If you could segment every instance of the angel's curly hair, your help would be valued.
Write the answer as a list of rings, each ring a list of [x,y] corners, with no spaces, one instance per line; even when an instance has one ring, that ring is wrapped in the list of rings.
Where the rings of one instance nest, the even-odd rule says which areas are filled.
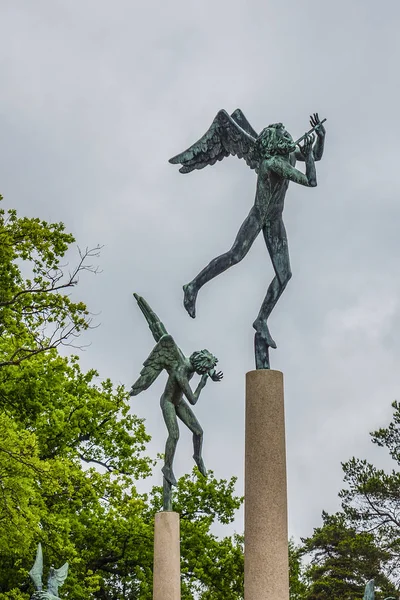
[[[190,361],[194,368],[196,372],[205,373],[211,369],[214,368],[218,361],[218,359],[207,350],[205,349],[199,351],[195,351],[190,357]]]
[[[294,142],[291,143],[276,134],[277,132],[286,129],[282,123],[276,123],[269,125],[261,131],[256,141],[257,150],[264,156],[272,156],[278,154],[287,154],[294,150]]]

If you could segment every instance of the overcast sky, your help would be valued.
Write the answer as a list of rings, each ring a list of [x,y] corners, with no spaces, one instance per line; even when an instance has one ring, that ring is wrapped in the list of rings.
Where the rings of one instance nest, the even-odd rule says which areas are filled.
[[[281,120],[296,139],[307,130],[310,112],[328,118],[325,156],[317,166],[318,188],[310,189],[290,184],[284,216],[288,234],[293,277],[271,317],[269,326],[279,348],[271,353],[271,366],[284,372],[285,381],[290,535],[307,536],[320,524],[320,510],[337,511],[342,477],[340,462],[355,455],[390,467],[384,452],[370,444],[368,432],[389,422],[392,401],[399,398],[400,324],[400,245],[399,120],[400,6],[397,0],[274,1],[202,0],[135,1],[129,0],[2,0],[0,7],[0,133],[0,187],[5,207],[15,207],[22,214],[65,223],[82,247],[102,244],[100,275],[83,277],[78,291],[101,325],[84,337],[91,345],[82,356],[83,368],[96,367],[102,376],[131,386],[154,341],[131,295],[135,291],[147,299],[186,354],[205,347],[218,356],[226,378],[219,384],[208,384],[195,410],[205,431],[204,460],[218,477],[238,476],[238,492],[243,490],[244,422],[244,373],[254,368],[252,324],[274,272],[261,236],[244,261],[207,285],[199,294],[197,318],[191,321],[182,307],[182,287],[213,257],[229,249],[254,200],[256,174],[233,156],[212,167],[183,176],[167,159],[188,147],[206,131],[218,110],[241,108],[256,130]],[[158,401],[166,378],[160,378],[151,389],[132,400],[133,411],[146,418],[152,454],[163,451],[166,436]],[[182,425],[175,470],[178,477],[192,468],[191,437]],[[240,533],[244,524],[240,513],[234,527]]]

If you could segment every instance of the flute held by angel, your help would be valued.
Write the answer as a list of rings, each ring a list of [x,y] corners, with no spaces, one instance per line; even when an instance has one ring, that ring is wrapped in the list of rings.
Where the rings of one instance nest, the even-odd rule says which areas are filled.
[[[296,146],[300,144],[300,142],[304,140],[307,136],[311,134],[319,128],[320,128],[323,123],[328,119],[324,118],[323,120],[319,122],[315,125],[308,131],[295,142],[295,144]]]

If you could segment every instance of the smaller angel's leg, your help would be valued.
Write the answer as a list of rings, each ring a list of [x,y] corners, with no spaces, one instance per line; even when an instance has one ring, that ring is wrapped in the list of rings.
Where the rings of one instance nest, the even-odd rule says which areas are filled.
[[[254,205],[240,228],[233,245],[229,251],[212,260],[190,283],[183,286],[184,294],[184,306],[190,316],[195,319],[195,307],[198,292],[206,283],[240,261],[245,257],[262,228],[262,222],[259,209]]]
[[[179,429],[176,415],[175,406],[168,400],[162,398],[161,402],[161,406],[164,419],[168,432],[168,436],[165,448],[165,458],[164,467],[161,469],[166,480],[172,485],[176,486],[177,484],[175,476],[173,472],[173,461],[179,437]]]
[[[203,461],[202,455],[203,433],[202,428],[193,412],[187,403],[183,399],[176,408],[177,415],[180,419],[189,429],[193,434],[193,443],[194,453],[193,457],[201,474],[206,477],[207,475],[207,471]]]

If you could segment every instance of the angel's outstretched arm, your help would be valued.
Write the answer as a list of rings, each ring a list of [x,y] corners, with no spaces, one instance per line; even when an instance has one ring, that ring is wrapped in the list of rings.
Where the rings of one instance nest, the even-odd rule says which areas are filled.
[[[184,394],[191,405],[195,405],[199,398],[200,394],[202,390],[205,386],[208,378],[208,373],[203,374],[197,387],[194,393],[191,388],[188,380],[185,376],[178,373],[176,376],[177,381]]]

